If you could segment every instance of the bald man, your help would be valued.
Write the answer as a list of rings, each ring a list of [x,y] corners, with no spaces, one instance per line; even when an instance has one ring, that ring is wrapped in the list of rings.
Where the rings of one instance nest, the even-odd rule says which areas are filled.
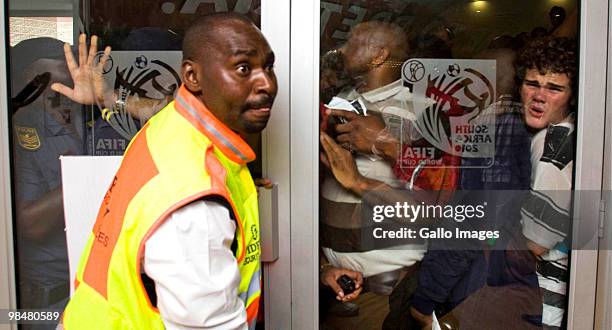
[[[331,265],[322,269],[321,281],[335,292],[339,300],[345,301],[355,299],[355,293],[348,296],[336,285],[337,278],[348,270],[359,273],[367,278],[370,290],[380,294],[389,295],[405,269],[420,261],[426,249],[420,241],[399,248],[382,250],[365,250],[361,243],[361,202],[363,193],[378,186],[401,188],[403,183],[394,174],[391,164],[374,153],[373,145],[381,132],[399,129],[397,112],[410,114],[410,91],[401,83],[401,66],[408,56],[408,47],[404,31],[397,25],[376,21],[371,21],[355,25],[346,44],[339,50],[344,60],[346,70],[357,83],[337,96],[352,101],[357,100],[366,107],[367,116],[361,116],[350,112],[339,110],[330,111],[331,116],[342,117],[348,121],[335,126],[336,141],[354,154],[356,180],[346,178],[334,165],[342,160],[339,156],[329,152],[329,137],[323,133],[323,147],[332,170],[324,179],[321,192],[321,244],[324,256]],[[390,155],[393,163],[395,155]],[[352,157],[348,162],[353,163]]]
[[[197,19],[187,31],[184,39],[181,72],[182,84],[174,100],[151,119],[133,139],[125,154],[121,165],[104,199],[77,272],[76,289],[64,313],[63,323],[67,328],[150,329],[243,329],[255,327],[260,295],[259,227],[256,190],[246,164],[255,159],[255,154],[243,139],[246,134],[260,132],[266,126],[277,91],[277,83],[273,68],[274,55],[263,35],[247,18],[233,14],[218,14]],[[152,279],[156,292],[147,292],[142,283],[145,277]],[[81,67],[93,53],[87,55],[81,47]],[[80,68],[69,58],[69,67],[73,73]]]

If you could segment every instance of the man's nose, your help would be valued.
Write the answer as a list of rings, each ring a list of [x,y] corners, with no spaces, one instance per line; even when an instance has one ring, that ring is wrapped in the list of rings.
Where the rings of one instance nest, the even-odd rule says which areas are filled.
[[[277,84],[275,75],[273,71],[268,71],[262,70],[256,78],[255,87],[256,94],[263,93],[273,96],[276,95],[277,88]]]
[[[539,102],[545,102],[546,98],[546,93],[545,88],[541,87],[540,87],[536,89],[533,96],[534,100],[538,101]]]

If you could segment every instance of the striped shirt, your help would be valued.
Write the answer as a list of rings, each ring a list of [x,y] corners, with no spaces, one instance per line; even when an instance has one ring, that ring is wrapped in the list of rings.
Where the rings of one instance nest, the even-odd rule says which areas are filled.
[[[568,278],[568,268],[569,238],[571,231],[570,217],[572,197],[571,193],[574,150],[574,129],[573,118],[569,117],[565,122],[550,126],[546,129],[539,132],[532,138],[531,149],[532,165],[531,188],[530,194],[522,206],[521,215],[524,236],[533,242],[547,249],[548,252],[538,257],[537,266],[538,279],[543,301],[542,324],[549,329],[560,328],[563,324],[566,302],[566,290]]]

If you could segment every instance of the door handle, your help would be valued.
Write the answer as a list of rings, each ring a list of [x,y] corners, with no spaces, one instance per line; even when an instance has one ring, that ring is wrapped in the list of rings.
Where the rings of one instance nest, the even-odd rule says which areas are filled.
[[[261,241],[261,246],[262,250],[261,257],[261,261],[269,263],[273,262],[278,259],[279,234],[278,223],[278,186],[275,182],[271,189],[260,188],[258,194]]]

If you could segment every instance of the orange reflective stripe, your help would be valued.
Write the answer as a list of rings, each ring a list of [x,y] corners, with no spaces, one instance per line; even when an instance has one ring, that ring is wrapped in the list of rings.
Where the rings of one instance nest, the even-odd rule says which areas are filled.
[[[199,131],[210,139],[228,158],[237,163],[243,165],[255,159],[256,155],[249,145],[237,134],[230,129],[218,119],[206,108],[204,104],[185,88],[183,84],[179,90],[176,97],[174,106],[178,113],[184,117],[196,127]]]
[[[259,307],[259,298],[257,298],[246,308],[247,316],[247,323],[250,323],[251,321],[256,319],[258,313]]]
[[[125,213],[130,202],[137,192],[153,177],[157,175],[158,171],[153,161],[147,145],[146,132],[142,131],[132,143],[131,148],[132,153],[126,153],[126,157],[123,162],[133,162],[140,165],[127,167],[121,166],[108,190],[101,206],[93,229],[94,239],[83,275],[83,281],[103,296],[107,298],[107,289],[108,269],[113,252],[123,225]],[[113,191],[118,192],[113,195]],[[142,129],[146,130],[147,126]]]

